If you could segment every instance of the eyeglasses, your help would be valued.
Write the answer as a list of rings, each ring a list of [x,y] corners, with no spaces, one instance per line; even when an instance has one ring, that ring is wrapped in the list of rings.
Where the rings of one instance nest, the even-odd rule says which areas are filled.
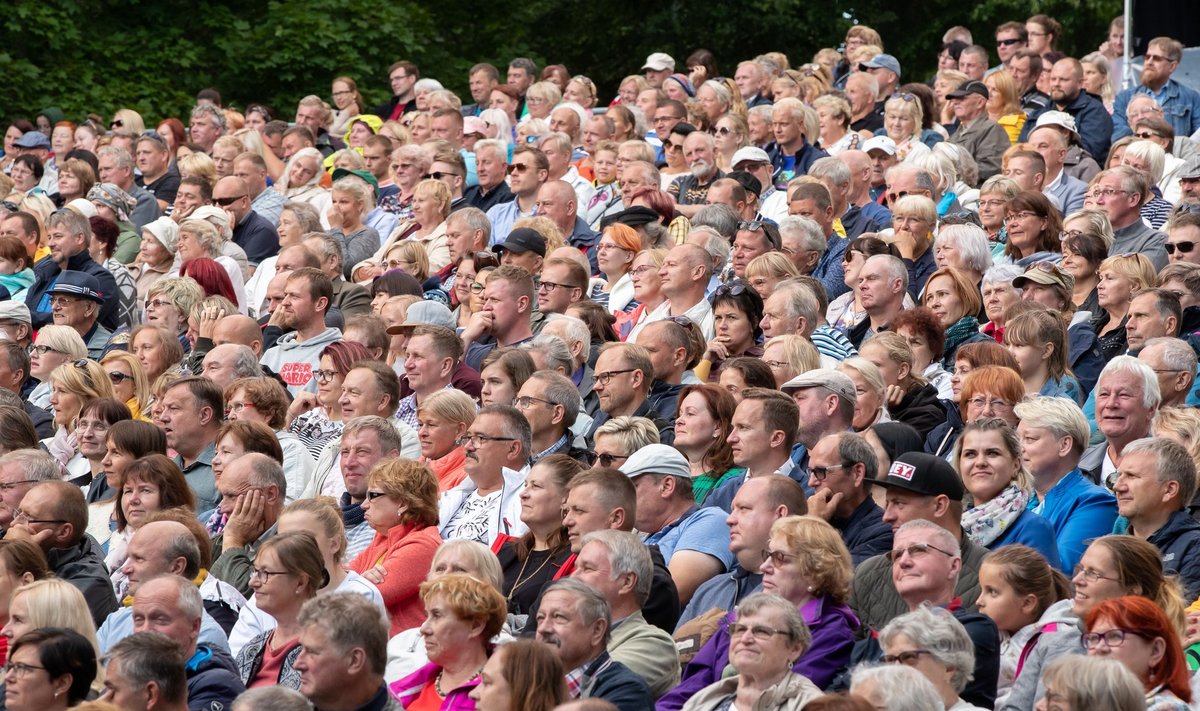
[[[1012,38],[1008,39],[997,39],[996,42],[997,46],[1003,46],[1005,47],[1015,45],[1021,43],[1021,40],[1016,38]]]
[[[74,297],[63,296],[59,295],[51,295],[49,301],[51,306],[69,306],[80,301]]]
[[[459,177],[456,173],[439,171],[435,171],[428,174],[427,177],[428,178],[436,180],[442,180],[446,178]]]
[[[468,444],[477,449],[489,442],[500,441],[515,441],[514,437],[492,436],[474,433],[467,433],[458,440],[459,444],[464,446]]]
[[[115,119],[110,122],[110,128],[119,128],[124,126],[123,120],[119,119]]]
[[[726,136],[734,132],[727,127],[715,127],[709,131],[714,135]]]
[[[1026,271],[1035,269],[1039,271],[1051,274],[1060,274],[1062,273],[1058,266],[1052,262],[1048,261],[1039,261],[1029,266]]]
[[[168,306],[173,306],[172,302],[158,299],[155,299],[146,301],[145,307],[148,309],[152,307],[156,309],[162,308]]]
[[[132,380],[133,376],[121,372],[116,371],[108,373],[108,376],[113,385],[119,385],[127,380]]]
[[[18,485],[36,483],[40,480],[19,480],[11,482],[0,482],[0,492],[5,492],[14,490]]]
[[[515,163],[507,166],[507,174],[512,175],[518,173],[522,173],[530,169],[531,166],[524,164],[519,164]]]
[[[251,409],[255,409],[254,403],[244,402],[238,402],[231,404],[225,408],[225,414],[227,415],[235,413],[239,413],[248,408]]]
[[[983,397],[978,396],[968,400],[968,405],[981,410],[990,406],[995,411],[1003,411],[1013,408],[1013,404],[1003,400],[997,399],[989,400]]]
[[[373,501],[381,497],[388,496],[387,492],[375,491],[368,491],[365,495],[365,499],[369,501]]]
[[[1091,649],[1097,647],[1102,643],[1107,647],[1111,648],[1121,646],[1129,634],[1145,638],[1148,637],[1139,632],[1132,630],[1116,629],[1112,629],[1102,633],[1090,633],[1082,635],[1082,639],[1085,649]]]
[[[1101,580],[1119,581],[1118,578],[1107,576],[1092,568],[1085,567],[1081,564],[1076,564],[1073,569],[1073,578],[1082,576],[1088,583],[1095,583]]]
[[[317,370],[312,373],[318,382],[332,382],[335,377],[339,374],[337,370]]]
[[[53,352],[62,355],[66,355],[66,353],[60,350],[51,347],[47,345],[39,345],[30,346],[29,351],[30,355],[44,356],[48,352]]]
[[[472,293],[479,294],[483,292],[487,285],[479,282],[472,282],[470,286],[470,290]]]
[[[653,265],[644,265],[631,269],[630,272],[631,277],[639,277],[648,272],[657,272],[659,268]]]
[[[406,265],[410,265],[413,263],[409,260],[402,260],[398,259],[390,260],[385,259],[380,262],[381,267],[387,270],[401,269]]]
[[[735,639],[742,637],[746,632],[750,632],[755,639],[759,641],[767,641],[776,635],[790,635],[789,631],[776,629],[758,625],[750,626],[739,623],[735,623],[730,625],[728,629],[732,638]]]
[[[1163,246],[1168,254],[1174,254],[1176,250],[1184,254],[1192,252],[1195,246],[1195,243],[1190,241],[1182,241],[1184,242],[1172,243],[1167,243]]]
[[[521,396],[515,399],[516,406],[522,410],[531,408],[536,403],[545,405],[552,408],[557,406],[557,403],[543,399],[530,396]]]
[[[764,563],[768,561],[777,566],[789,564],[798,558],[798,556],[779,550],[773,551],[769,549],[763,549],[762,554]]]
[[[1130,194],[1130,191],[1121,189],[1105,188],[1097,188],[1092,191],[1091,194],[1093,198],[1109,198],[1124,194]]]
[[[933,545],[922,543],[914,543],[902,548],[894,549],[889,552],[889,559],[894,563],[901,559],[905,554],[914,559],[922,558],[928,555],[932,550],[951,558],[957,557],[952,553]]]
[[[623,369],[619,370],[608,371],[601,373],[596,373],[594,376],[594,381],[604,387],[607,387],[614,376],[634,372],[638,369]]]
[[[263,568],[251,567],[250,572],[250,579],[253,580],[257,579],[262,581],[264,584],[269,583],[271,576],[289,575],[289,571],[273,571]]]
[[[905,666],[915,666],[922,655],[932,655],[932,652],[925,650],[910,650],[894,655],[885,655],[880,658],[885,664],[894,664],[898,663]]]
[[[1039,215],[1031,211],[1018,211],[1020,212],[1011,213],[1005,216],[1004,221],[1006,223],[1012,222],[1029,217],[1039,217]]]
[[[917,102],[917,98],[914,94],[903,92],[897,92],[892,94],[890,98],[897,98],[909,103]]]
[[[231,205],[248,196],[244,195],[239,195],[237,196],[219,198],[213,198],[213,201],[218,205],[223,207]]]
[[[64,524],[68,521],[57,519],[37,519],[31,518],[29,514],[18,508],[14,513],[13,519],[15,523],[21,521],[32,524]]]
[[[35,670],[41,670],[45,671],[47,667],[10,661],[3,666],[3,671],[5,676],[13,676],[21,678],[25,678]]]
[[[907,190],[894,193],[888,193],[886,197],[887,201],[890,203],[896,202],[902,198],[906,197],[910,194]]]
[[[1134,136],[1140,139],[1149,139],[1158,138],[1162,136],[1158,133],[1146,130],[1143,131],[1140,131],[1134,134]]]
[[[844,469],[849,466],[845,464],[838,464],[827,467],[809,467],[810,478],[815,481],[824,481],[828,476],[830,471],[837,469]]]
[[[597,245],[596,250],[598,252],[608,251],[614,249],[630,252],[635,251],[613,243],[602,242]]]
[[[683,150],[683,145],[671,142],[667,142],[664,146],[665,150],[671,152],[678,152]]]
[[[567,290],[581,289],[581,287],[565,284],[551,282],[543,280],[539,283],[538,292],[544,291],[547,293],[551,293],[556,289],[561,288]]]

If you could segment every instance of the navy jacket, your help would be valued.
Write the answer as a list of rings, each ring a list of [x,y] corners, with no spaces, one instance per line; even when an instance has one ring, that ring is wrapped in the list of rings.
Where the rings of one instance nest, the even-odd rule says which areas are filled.
[[[252,264],[256,265],[268,257],[277,256],[280,250],[277,230],[271,222],[256,212],[251,210],[233,230],[233,241],[246,252],[247,260]]]
[[[246,690],[233,661],[225,652],[199,645],[196,652],[185,666],[187,680],[188,704],[189,711],[223,711],[232,708],[234,699]]]
[[[106,298],[100,309],[98,322],[107,329],[115,331],[118,326],[118,291],[113,274],[92,259],[86,250],[69,258],[67,266],[68,270],[84,272],[97,278],[101,294]],[[62,270],[52,258],[47,255],[34,266],[34,282],[28,289],[25,301],[31,312],[32,325],[35,330],[52,323],[51,309],[47,292],[55,283]]]
[[[1164,572],[1169,575],[1178,575],[1185,589],[1185,599],[1193,600],[1200,596],[1200,523],[1183,510],[1174,512],[1164,526],[1149,536],[1148,541],[1158,547],[1162,555]]]
[[[584,674],[580,697],[602,699],[611,703],[620,711],[647,711],[654,708],[653,698],[646,682],[622,663],[610,659],[607,649],[589,664]]]
[[[89,610],[97,626],[101,625],[110,614],[119,608],[112,586],[108,571],[104,563],[104,554],[98,543],[92,536],[86,534],[78,543],[68,548],[52,548],[47,554],[47,559],[50,569],[57,577],[79,589],[87,602]]]
[[[776,182],[777,187],[785,186],[788,180],[795,176],[807,175],[812,163],[821,158],[829,156],[827,152],[814,146],[804,139],[802,146],[795,155],[794,174],[789,176],[782,175],[785,162],[785,156],[778,144],[772,144],[774,147],[770,154],[774,170],[773,178]]]
[[[890,551],[893,543],[893,532],[890,525],[882,520],[883,511],[869,494],[847,519],[833,518],[830,522],[841,534],[844,541],[851,554],[854,567],[867,559]]]

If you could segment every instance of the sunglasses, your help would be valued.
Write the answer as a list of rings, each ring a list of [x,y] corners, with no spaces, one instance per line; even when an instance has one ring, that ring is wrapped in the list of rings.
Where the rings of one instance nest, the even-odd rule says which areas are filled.
[[[727,127],[714,127],[710,132],[714,135],[727,136],[734,132]]]
[[[458,177],[457,174],[450,172],[435,171],[426,175],[426,179],[442,180],[449,177]]]
[[[717,296],[723,296],[727,295],[736,297],[741,295],[749,289],[744,283],[739,282],[735,282],[731,284],[723,284],[716,289],[715,294]]]
[[[1163,246],[1169,255],[1173,255],[1177,249],[1181,253],[1187,254],[1192,252],[1195,246],[1195,243],[1191,241],[1183,241],[1185,242],[1173,243],[1168,243]]]
[[[124,126],[123,120],[117,119],[110,122],[110,128],[119,128]]]
[[[1010,46],[1021,43],[1021,40],[1014,38],[1009,39],[996,40],[997,46]]]
[[[134,379],[132,375],[114,371],[108,374],[110,381],[115,385],[119,385],[125,381]]]
[[[1160,134],[1150,131],[1141,131],[1134,134],[1134,136],[1140,139],[1150,139],[1157,138],[1161,137]]]
[[[523,164],[512,164],[507,167],[507,172],[510,176],[516,173],[522,173],[530,169],[530,166]]]
[[[213,201],[218,205],[224,207],[232,205],[246,196],[247,195],[238,195],[240,196],[235,196],[220,198],[213,198]]]

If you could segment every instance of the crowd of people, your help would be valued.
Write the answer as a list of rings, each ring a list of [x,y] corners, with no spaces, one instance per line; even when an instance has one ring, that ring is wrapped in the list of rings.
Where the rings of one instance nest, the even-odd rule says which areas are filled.
[[[389,67],[390,101],[369,107],[351,76],[283,113],[257,102],[237,109],[206,88],[188,117],[149,121],[133,109],[72,118],[53,108],[7,123],[0,169],[0,703],[7,709],[426,711],[1170,710],[1200,708],[1200,654],[1200,94],[1173,79],[1183,48],[1169,36],[1151,39],[1136,80],[1124,87],[1122,17],[1097,51],[1076,59],[1058,51],[1063,25],[1038,14],[994,29],[994,52],[961,26],[946,31],[933,78],[917,82],[863,24],[801,66],[776,51],[731,64],[700,48],[682,62],[656,51],[609,96],[562,66],[475,64],[462,98],[406,60]]]

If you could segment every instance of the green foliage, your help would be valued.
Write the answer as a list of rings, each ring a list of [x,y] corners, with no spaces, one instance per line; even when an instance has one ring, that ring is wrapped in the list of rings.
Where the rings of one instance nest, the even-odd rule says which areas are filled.
[[[606,101],[626,74],[636,73],[648,53],[662,50],[674,55],[682,72],[684,59],[696,46],[714,50],[723,73],[733,75],[735,61],[769,51],[783,51],[795,65],[808,61],[821,46],[836,46],[855,20],[876,28],[905,68],[905,80],[922,80],[931,74],[943,30],[958,23],[971,28],[977,41],[993,50],[992,32],[1003,20],[1045,11],[1068,26],[1060,48],[1077,57],[1094,49],[1104,38],[1108,22],[1121,11],[1121,0],[1044,0],[1031,5],[1023,0],[966,3],[935,0],[920,3],[871,0],[813,3],[790,0],[744,0],[740,2],[527,0],[520,3],[431,3],[415,0],[209,0],[199,3],[176,0],[72,0],[46,3],[39,0],[10,0],[0,19],[0,73],[7,87],[0,94],[0,118],[31,116],[48,105],[60,106],[72,120],[92,111],[108,116],[119,107],[133,107],[152,121],[170,115],[186,117],[197,90],[215,85],[231,105],[265,102],[287,119],[299,98],[312,92],[328,98],[330,80],[342,73],[356,78],[369,105],[387,99],[386,67],[401,57],[418,62],[424,76],[437,77],[467,100],[466,72],[474,62],[490,61],[503,70],[510,57],[528,56],[540,65],[551,60],[593,77]]]

